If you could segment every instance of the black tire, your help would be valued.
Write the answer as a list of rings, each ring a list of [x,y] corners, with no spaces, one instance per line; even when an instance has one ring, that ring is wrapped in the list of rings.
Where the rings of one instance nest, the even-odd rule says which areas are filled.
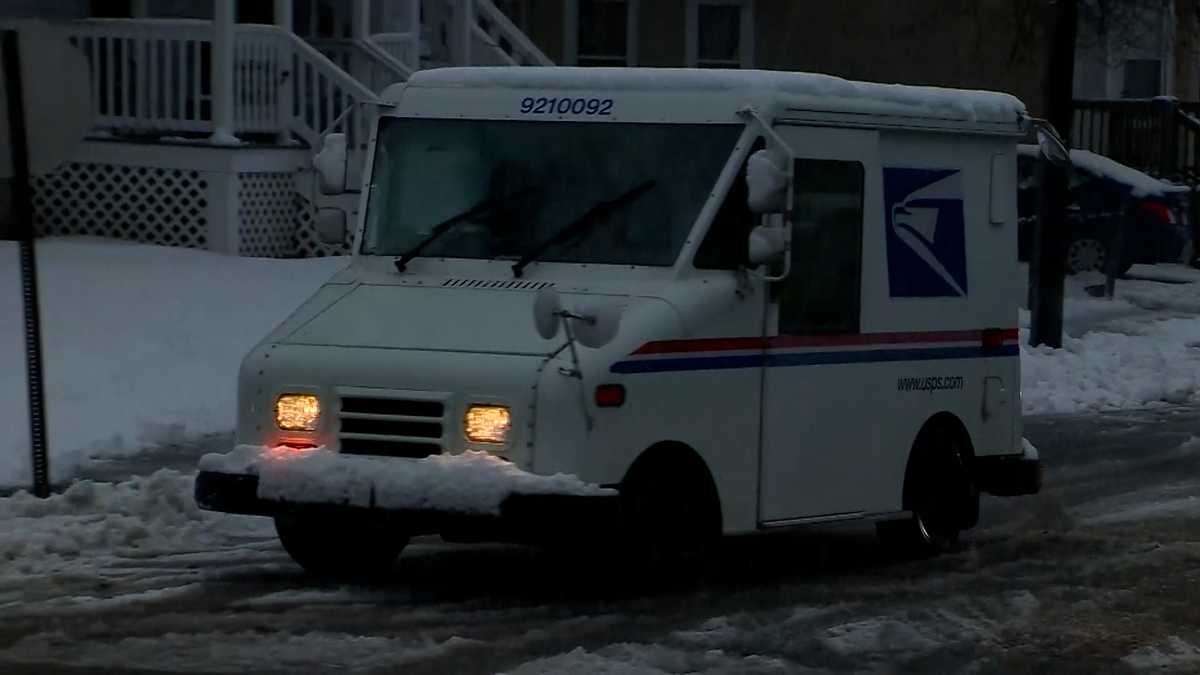
[[[975,526],[979,515],[979,494],[972,478],[969,463],[970,453],[957,430],[947,424],[935,424],[922,431],[915,443],[904,491],[906,498],[905,507],[912,515],[902,520],[877,523],[877,533],[883,546],[905,557],[930,557],[958,547],[961,532]]]
[[[311,574],[320,577],[355,579],[377,578],[389,572],[408,541],[408,536],[386,523],[360,520],[326,519],[282,515],[275,518],[276,531],[283,546],[293,560]]]
[[[721,520],[719,500],[709,475],[699,460],[669,460],[637,462],[620,486],[628,559],[637,566],[654,570],[694,568],[707,557],[721,537]]]

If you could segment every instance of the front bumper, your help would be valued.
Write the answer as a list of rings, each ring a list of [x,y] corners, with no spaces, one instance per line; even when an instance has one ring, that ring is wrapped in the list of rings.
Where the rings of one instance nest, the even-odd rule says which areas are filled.
[[[194,493],[196,502],[202,509],[242,515],[273,516],[286,514],[323,519],[358,518],[393,522],[410,536],[437,534],[450,541],[500,541],[524,543],[565,543],[595,539],[617,534],[621,520],[619,495],[587,496],[544,494],[510,494],[501,504],[499,514],[470,514],[436,510],[396,509],[329,503],[310,503],[261,499],[257,494],[259,478],[254,475],[201,471],[196,478]]]

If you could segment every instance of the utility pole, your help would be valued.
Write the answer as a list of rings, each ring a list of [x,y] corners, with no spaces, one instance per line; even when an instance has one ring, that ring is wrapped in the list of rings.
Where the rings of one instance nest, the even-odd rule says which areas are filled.
[[[9,30],[0,32],[0,58],[2,62],[9,131],[8,136],[11,146],[13,219],[18,236],[24,319],[24,331],[26,356],[34,495],[44,498],[50,495],[42,358],[42,347],[34,240],[35,236],[30,199],[29,151],[18,32]]]
[[[1064,276],[1066,271],[1068,183],[1069,166],[1056,167],[1043,156],[1039,171],[1041,176],[1039,212],[1030,262],[1030,299],[1031,321],[1030,344],[1059,348],[1062,344]],[[1073,110],[1073,86],[1078,14],[1077,0],[1053,0],[1053,22],[1047,42],[1047,71],[1044,93],[1046,119],[1056,128],[1066,144],[1071,137]]]

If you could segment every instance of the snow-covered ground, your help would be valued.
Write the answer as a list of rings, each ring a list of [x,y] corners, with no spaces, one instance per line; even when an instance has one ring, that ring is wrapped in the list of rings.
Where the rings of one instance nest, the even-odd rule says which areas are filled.
[[[38,243],[51,469],[55,480],[69,479],[87,455],[128,453],[190,435],[229,430],[233,426],[238,363],[248,350],[332,274],[346,264],[345,259],[275,260],[224,256],[196,250],[136,245],[111,240],[47,239]],[[0,430],[0,487],[29,483],[29,450],[22,319],[16,246],[8,241],[0,246],[0,327]]]
[[[1152,410],[1115,423],[1090,419],[1040,422],[1032,433],[1055,429],[1077,442],[1069,463],[1050,467],[1048,491],[1035,498],[985,501],[983,520],[962,553],[900,564],[878,554],[868,533],[729,540],[705,582],[679,582],[668,589],[640,590],[599,561],[510,547],[449,546],[432,539],[419,539],[405,551],[393,579],[371,586],[328,585],[303,576],[280,548],[266,519],[198,512],[190,499],[190,476],[166,470],[113,485],[83,482],[45,501],[17,495],[0,501],[0,672],[102,668],[156,672],[261,673],[320,672],[590,673],[1019,672],[1194,672],[1200,661],[1200,624],[1195,620],[1195,563],[1200,552],[1200,500],[1186,498],[1199,490],[1200,440],[1186,437],[1187,416],[1156,417]],[[1096,460],[1096,440],[1122,434],[1134,440]]]

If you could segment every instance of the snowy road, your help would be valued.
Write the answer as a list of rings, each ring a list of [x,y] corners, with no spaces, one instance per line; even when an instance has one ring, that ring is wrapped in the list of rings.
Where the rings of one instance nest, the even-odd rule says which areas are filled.
[[[278,546],[266,521],[198,513],[188,502],[189,476],[167,471],[113,487],[86,483],[49,504],[6,500],[0,526],[0,672],[89,672],[106,668],[150,672],[327,672],[485,673],[626,672],[638,673],[915,672],[1196,672],[1200,665],[1200,442],[1200,409],[1175,409],[1027,420],[1027,435],[1040,447],[1047,466],[1047,490],[1036,498],[985,501],[982,523],[962,552],[928,562],[891,563],[878,552],[868,531],[854,529],[728,541],[703,583],[685,581],[652,594],[635,592],[598,562],[510,546],[455,547],[424,540],[407,549],[391,582],[372,588],[317,585],[302,576]],[[186,470],[195,448],[175,448],[156,456],[105,466],[100,477],[114,479],[165,464]]]

